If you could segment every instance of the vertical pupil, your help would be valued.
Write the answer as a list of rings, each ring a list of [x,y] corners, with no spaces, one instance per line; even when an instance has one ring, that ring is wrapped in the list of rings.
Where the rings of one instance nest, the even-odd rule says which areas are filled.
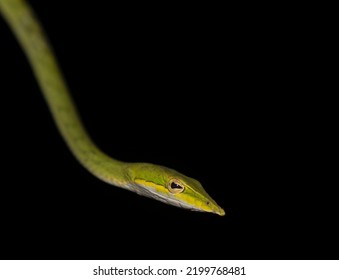
[[[177,184],[174,182],[171,183],[171,188],[174,189],[182,189],[182,187],[178,184]]]

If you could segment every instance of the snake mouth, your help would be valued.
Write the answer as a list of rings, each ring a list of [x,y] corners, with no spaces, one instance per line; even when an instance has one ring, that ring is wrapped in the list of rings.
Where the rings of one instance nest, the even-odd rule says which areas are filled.
[[[170,205],[189,210],[193,211],[206,212],[214,212],[212,211],[206,211],[206,210],[199,207],[185,202],[181,200],[178,200],[173,197],[169,196],[163,196],[153,189],[145,185],[143,189],[139,188],[135,191],[139,194],[162,202],[166,204],[170,204]]]
[[[166,204],[193,211],[202,212],[213,213],[221,216],[225,216],[225,211],[219,206],[216,203],[212,198],[207,203],[205,202],[195,205],[184,202],[186,201],[176,199],[173,195],[164,195],[158,192],[150,186],[144,185],[140,188],[139,186],[131,185],[129,188],[130,191],[133,191],[142,196],[148,197],[152,199],[157,200]]]

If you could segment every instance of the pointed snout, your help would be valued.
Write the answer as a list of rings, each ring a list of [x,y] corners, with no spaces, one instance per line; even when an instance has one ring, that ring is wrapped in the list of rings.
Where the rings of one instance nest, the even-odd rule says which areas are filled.
[[[217,214],[221,216],[224,216],[225,214],[224,208],[223,210],[221,207],[218,207],[218,210],[213,213]]]
[[[219,206],[215,201],[211,199],[212,200],[207,201],[205,205],[204,206],[206,207],[202,207],[204,211],[216,214],[222,216],[226,215],[224,209]]]

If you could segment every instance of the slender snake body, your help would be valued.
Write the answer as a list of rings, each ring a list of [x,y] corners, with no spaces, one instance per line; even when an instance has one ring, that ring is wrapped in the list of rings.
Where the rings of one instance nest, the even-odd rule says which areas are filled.
[[[147,163],[128,163],[119,161],[110,157],[97,148],[85,130],[65,82],[50,45],[47,40],[42,27],[28,3],[23,0],[0,0],[0,12],[8,24],[18,40],[29,61],[54,120],[62,136],[69,148],[80,163],[95,176],[108,183],[172,205],[197,211],[211,212],[223,216],[225,212],[207,193],[198,181],[166,167]]]

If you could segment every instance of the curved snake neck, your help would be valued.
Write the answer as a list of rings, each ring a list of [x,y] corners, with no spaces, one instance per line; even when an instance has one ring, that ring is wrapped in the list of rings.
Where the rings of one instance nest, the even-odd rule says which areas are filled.
[[[34,74],[52,114],[56,124],[63,138],[75,156],[83,166],[96,176],[103,180],[116,185],[123,186],[126,180],[123,175],[124,163],[111,158],[98,149],[87,133],[80,119],[74,103],[65,82],[50,45],[47,40],[43,30],[32,10],[25,2],[14,0],[1,0],[0,5],[2,13],[14,32],[31,64]]]

